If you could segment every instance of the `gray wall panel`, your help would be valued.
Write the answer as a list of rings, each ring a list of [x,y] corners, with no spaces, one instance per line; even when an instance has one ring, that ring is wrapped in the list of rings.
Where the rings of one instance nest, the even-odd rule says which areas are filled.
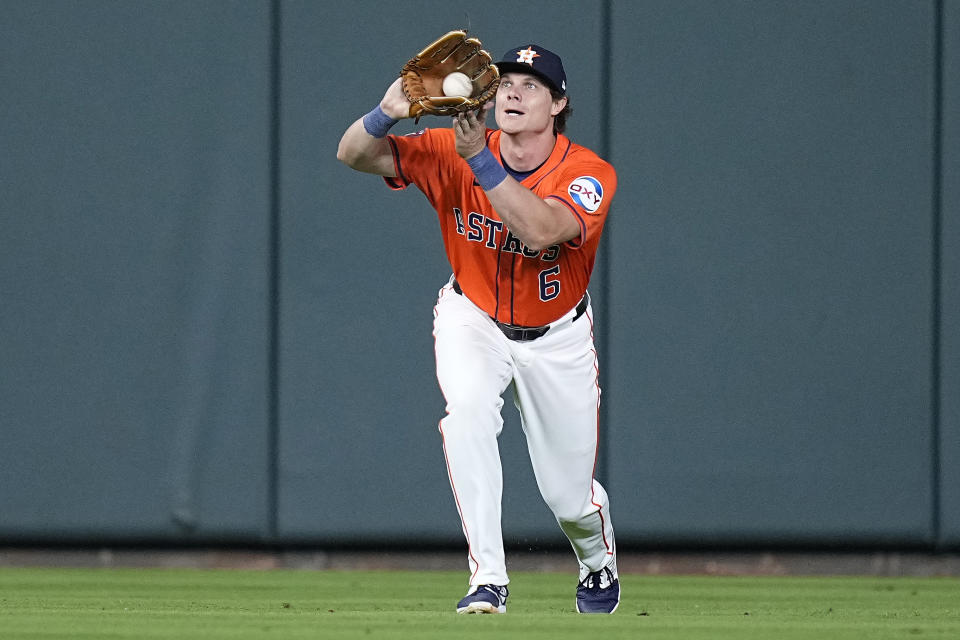
[[[267,279],[269,83],[268,71],[269,13],[264,5],[247,3],[5,2],[0,21],[0,118],[3,250],[0,254],[0,429],[0,535],[56,537],[177,537],[191,533],[243,537],[265,532],[267,519]]]
[[[612,157],[622,173],[611,284],[613,369],[607,380],[613,438],[611,470],[620,535],[642,540],[701,541],[927,541],[931,540],[930,283],[933,16],[931,3],[867,2],[616,2],[614,6],[613,124],[628,130],[613,135]]]
[[[941,255],[941,321],[940,330],[941,352],[940,408],[941,442],[940,474],[941,508],[940,514],[941,542],[955,548],[960,545],[960,2],[944,2],[943,25],[943,60],[942,145],[941,204],[942,226]]]
[[[496,1],[468,11],[432,0],[415,12],[377,2],[281,1],[279,184],[271,183],[272,2],[6,2],[0,12],[0,487],[0,538],[7,540],[265,540],[276,530],[278,542],[463,542],[436,429],[444,407],[434,374],[431,312],[437,290],[449,274],[434,215],[420,192],[391,193],[380,181],[337,164],[335,148],[344,127],[374,105],[411,51],[452,28],[468,26],[496,57],[523,40],[538,41],[566,57],[572,101],[571,138],[600,152],[607,139],[621,181],[605,239],[593,283],[608,442],[602,461],[621,543],[933,543],[960,546],[960,355],[960,4],[944,0],[940,271],[934,271],[935,1],[612,1],[612,39],[603,32],[604,2]],[[509,543],[563,542],[537,491],[509,390],[504,411],[504,529]],[[280,193],[279,307],[271,309],[271,192]],[[273,320],[279,321],[279,378],[271,379],[270,343]],[[940,396],[930,385],[936,337],[940,337]],[[380,40],[374,52],[355,45],[359,25]],[[935,277],[940,277],[939,335],[931,332]],[[933,440],[931,397],[939,397],[939,441]],[[271,388],[279,392],[279,424],[271,424]],[[602,131],[604,105],[612,107],[611,131]],[[612,87],[602,83],[608,58]]]
[[[381,539],[462,541],[459,522],[447,478],[437,425],[444,411],[434,372],[432,310],[437,291],[450,275],[434,213],[419,190],[391,193],[377,177],[355,173],[335,160],[336,146],[345,127],[376,105],[404,62],[421,47],[450,29],[468,26],[496,59],[508,48],[530,39],[571,55],[568,72],[577,111],[570,123],[571,134],[590,145],[599,140],[599,50],[579,44],[579,38],[597,39],[600,30],[598,7],[584,11],[580,3],[539,2],[521,4],[495,1],[474,12],[433,1],[418,7],[415,21],[407,8],[376,3],[331,7],[312,2],[283,2],[283,90],[282,234],[280,480],[279,532],[284,539]],[[501,445],[505,472],[503,529],[515,539],[559,538],[558,528],[538,495],[509,390]],[[343,26],[356,23],[358,10],[364,13],[364,31],[378,40],[376,55],[356,43],[354,31]],[[579,22],[553,21],[532,31],[521,25],[542,24],[543,13],[571,12],[578,7]],[[419,127],[447,126],[446,119],[426,118]],[[394,128],[401,133],[416,130],[411,120]],[[331,54],[337,64],[316,63]]]

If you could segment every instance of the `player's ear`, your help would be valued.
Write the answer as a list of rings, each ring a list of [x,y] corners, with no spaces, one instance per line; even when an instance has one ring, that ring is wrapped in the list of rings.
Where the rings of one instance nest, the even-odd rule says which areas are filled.
[[[553,100],[551,111],[551,116],[555,116],[559,114],[565,107],[568,101],[567,97],[565,96],[558,99]]]

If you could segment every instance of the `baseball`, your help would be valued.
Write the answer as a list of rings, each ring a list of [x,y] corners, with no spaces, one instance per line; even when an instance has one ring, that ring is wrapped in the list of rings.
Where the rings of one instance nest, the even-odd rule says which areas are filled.
[[[461,72],[452,72],[445,77],[442,84],[442,89],[445,96],[469,97],[473,89],[472,83],[467,75]]]

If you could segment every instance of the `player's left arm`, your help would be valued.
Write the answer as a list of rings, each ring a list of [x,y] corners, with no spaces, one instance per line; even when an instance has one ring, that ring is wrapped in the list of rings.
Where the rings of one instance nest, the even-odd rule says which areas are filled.
[[[542,199],[508,175],[500,184],[485,193],[494,208],[508,228],[529,248],[536,251],[577,238],[581,235],[581,227],[571,210],[557,199]]]
[[[490,202],[507,227],[527,247],[536,251],[577,238],[581,235],[581,225],[571,210],[560,201],[552,199],[542,199],[508,175],[498,185],[485,191]],[[485,129],[482,113],[479,120],[472,111],[457,117],[454,127],[458,129],[457,136],[458,153],[465,158],[474,156],[485,148]]]

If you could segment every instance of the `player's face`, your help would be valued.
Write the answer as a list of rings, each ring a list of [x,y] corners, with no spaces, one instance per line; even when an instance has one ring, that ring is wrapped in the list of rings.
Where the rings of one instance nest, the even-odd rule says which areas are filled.
[[[553,131],[553,117],[563,109],[566,99],[554,101],[547,85],[537,76],[519,73],[504,73],[496,95],[496,122],[503,132],[509,134],[524,132],[533,132]]]

